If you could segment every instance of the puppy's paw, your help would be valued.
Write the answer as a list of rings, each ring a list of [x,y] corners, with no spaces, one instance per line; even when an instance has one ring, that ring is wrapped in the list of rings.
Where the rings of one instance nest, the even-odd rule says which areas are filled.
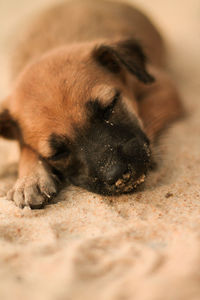
[[[27,206],[34,209],[41,208],[46,204],[57,194],[58,190],[58,184],[56,180],[47,172],[33,174],[30,176],[24,177],[17,180],[13,188],[8,192],[7,197],[10,200],[14,201],[18,207],[23,208]]]

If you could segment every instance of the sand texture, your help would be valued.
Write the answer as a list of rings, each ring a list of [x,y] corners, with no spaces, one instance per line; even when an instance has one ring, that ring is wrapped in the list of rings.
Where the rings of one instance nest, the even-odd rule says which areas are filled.
[[[161,140],[158,152],[162,153],[162,163],[159,170],[150,175],[145,191],[133,195],[110,198],[103,197],[72,187],[62,191],[54,203],[40,210],[20,209],[6,199],[5,194],[16,178],[17,146],[0,139],[0,299],[41,300],[175,300],[200,300],[200,66],[200,0],[172,0],[166,1],[150,0],[138,0],[137,3],[156,19],[168,41],[169,57],[169,68],[182,96],[187,112],[187,117],[173,125]],[[15,24],[21,21],[21,16],[28,15],[53,1],[47,0],[2,0],[0,4],[0,63],[1,67],[0,88],[0,97],[2,98],[11,90],[8,83],[9,39],[15,29]]]

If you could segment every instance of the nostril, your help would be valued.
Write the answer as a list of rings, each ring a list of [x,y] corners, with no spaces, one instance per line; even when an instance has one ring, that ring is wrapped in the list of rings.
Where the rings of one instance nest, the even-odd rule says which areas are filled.
[[[115,184],[115,183],[118,179],[122,178],[123,174],[127,173],[126,172],[126,167],[125,165],[121,163],[118,163],[113,166],[112,167],[112,168],[108,170],[106,176],[106,180],[109,185]]]

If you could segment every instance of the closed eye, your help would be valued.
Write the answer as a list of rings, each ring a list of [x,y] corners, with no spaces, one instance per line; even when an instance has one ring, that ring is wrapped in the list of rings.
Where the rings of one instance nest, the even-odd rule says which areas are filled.
[[[111,103],[103,109],[103,118],[104,120],[108,120],[113,112],[114,112],[114,107],[115,107],[117,103],[120,98],[120,92],[117,92],[114,97]]]
[[[117,91],[112,99],[111,104],[110,102],[107,106],[103,105],[99,99],[91,100],[86,103],[86,107],[89,113],[90,118],[94,121],[97,120],[108,120],[114,110],[114,108],[120,98],[121,94]]]
[[[71,151],[70,147],[71,143],[69,139],[65,136],[61,135],[58,135],[54,133],[49,137],[49,145],[51,150],[52,148],[52,155],[48,157],[49,160],[56,161],[60,160],[65,158],[65,159],[69,156]]]
[[[68,157],[70,153],[68,149],[67,151],[54,154],[53,156],[52,156],[48,158],[53,161],[57,161]]]

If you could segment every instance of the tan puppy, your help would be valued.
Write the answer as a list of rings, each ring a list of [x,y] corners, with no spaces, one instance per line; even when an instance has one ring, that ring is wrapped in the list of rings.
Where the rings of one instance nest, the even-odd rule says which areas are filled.
[[[21,148],[21,156],[19,166],[19,178],[8,196],[20,207],[29,206],[33,208],[41,207],[57,193],[63,182],[68,182],[100,194],[113,195],[134,191],[137,185],[144,181],[145,176],[151,167],[151,145],[162,129],[181,114],[182,110],[179,98],[173,84],[164,69],[164,53],[162,39],[150,21],[138,10],[126,4],[102,1],[79,1],[61,3],[43,13],[35,22],[16,51],[13,75],[17,77],[12,93],[3,103],[0,115],[0,133],[3,137],[18,140]]]

